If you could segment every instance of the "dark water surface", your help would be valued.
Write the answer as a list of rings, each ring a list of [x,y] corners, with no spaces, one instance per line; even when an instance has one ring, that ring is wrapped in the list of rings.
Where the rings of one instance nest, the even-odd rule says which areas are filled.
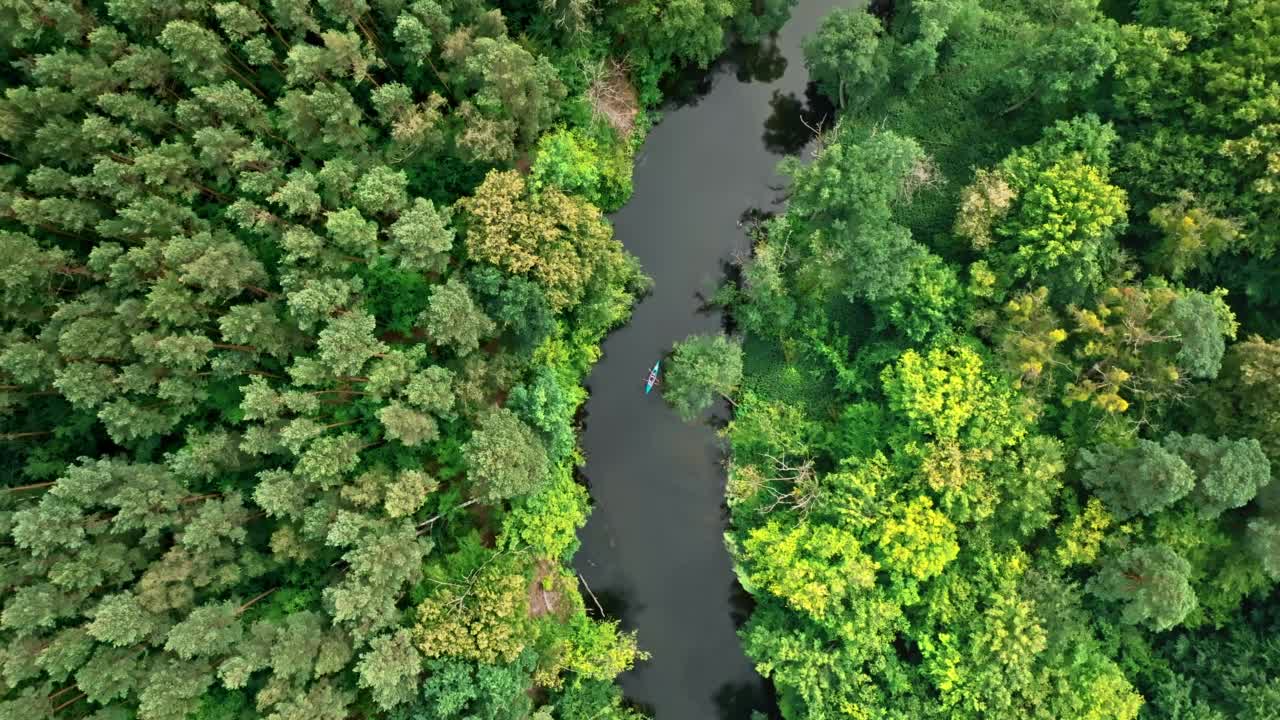
[[[702,312],[703,297],[721,283],[727,259],[749,247],[739,220],[750,209],[775,210],[782,179],[773,172],[784,153],[801,151],[811,135],[800,115],[814,126],[825,112],[806,99],[806,75],[799,46],[834,4],[833,0],[802,0],[779,37],[758,47],[732,50],[710,73],[685,79],[692,94],[668,109],[637,157],[632,201],[612,218],[616,234],[655,281],[653,294],[639,304],[629,325],[613,333],[604,344],[605,356],[590,375],[583,444],[588,460],[584,471],[595,505],[575,563],[608,614],[639,633],[639,645],[654,657],[620,679],[626,695],[661,720],[747,720],[753,710],[774,714],[768,688],[743,653],[734,629],[750,609],[749,599],[737,585],[723,542],[724,529],[722,449],[711,426],[683,424],[655,392],[645,397],[642,387],[648,370],[674,343],[692,333],[715,331],[722,323],[719,313]]]

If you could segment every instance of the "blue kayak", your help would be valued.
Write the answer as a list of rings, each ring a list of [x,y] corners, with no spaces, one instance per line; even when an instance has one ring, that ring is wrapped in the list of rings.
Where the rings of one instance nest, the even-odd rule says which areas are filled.
[[[645,394],[649,394],[652,388],[658,380],[660,360],[655,363],[648,376],[645,387]]]

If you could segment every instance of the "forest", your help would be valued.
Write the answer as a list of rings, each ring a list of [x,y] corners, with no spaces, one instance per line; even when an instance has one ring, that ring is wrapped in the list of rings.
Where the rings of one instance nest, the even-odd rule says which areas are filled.
[[[1268,720],[1280,713],[1280,327],[1280,4],[1264,0],[894,0],[833,10],[805,43],[805,62],[817,90],[837,107],[804,157],[786,160],[787,207],[754,226],[754,251],[717,299],[730,310],[742,337],[693,337],[677,346],[666,389],[672,405],[694,418],[720,396],[731,398],[728,544],[741,582],[757,603],[740,635],[747,652],[776,687],[783,715],[794,720],[961,718]]]
[[[678,66],[707,63],[722,51],[727,29],[757,35],[781,18],[737,0],[507,0],[0,0],[0,632],[0,718],[120,720],[635,719],[612,680],[645,654],[617,623],[589,616],[569,561],[588,510],[574,420],[602,336],[623,321],[649,282],[604,218],[630,196],[632,161],[661,100],[658,80]]]
[[[652,283],[605,217],[628,202],[636,156],[678,70],[712,64],[730,43],[765,39],[788,19],[789,0],[0,0],[0,720],[643,720],[615,680],[646,659],[643,636],[606,615],[570,565],[590,508],[578,438],[587,372]],[[1272,0],[877,0],[838,6],[804,42],[813,142],[784,163],[786,207],[750,224],[752,249],[713,298],[737,331],[677,342],[660,389],[678,414],[693,421],[727,397],[727,550],[753,603],[739,638],[788,719],[1274,720],[1280,708],[1280,232],[1280,5]]]

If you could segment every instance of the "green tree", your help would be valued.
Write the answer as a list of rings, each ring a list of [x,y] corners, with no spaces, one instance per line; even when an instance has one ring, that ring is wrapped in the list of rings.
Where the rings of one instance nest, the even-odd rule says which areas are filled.
[[[843,124],[831,131],[815,161],[807,166],[785,160],[780,169],[791,177],[789,212],[785,220],[770,232],[801,234],[805,256],[815,261],[801,264],[799,283],[845,293],[848,297],[877,304],[888,298],[896,298],[906,291],[919,264],[925,262],[926,250],[913,240],[909,230],[893,220],[894,207],[908,197],[908,177],[923,166],[924,154],[916,142],[890,132],[865,133]]]
[[[467,286],[457,278],[451,278],[448,282],[434,287],[419,320],[434,342],[450,347],[459,355],[464,355],[478,348],[481,340],[492,335],[496,328],[494,323],[482,312],[473,299]]]
[[[1192,569],[1188,562],[1169,548],[1157,545],[1134,548],[1105,562],[1101,571],[1087,585],[1089,592],[1104,600],[1124,602],[1121,617],[1128,624],[1145,624],[1157,632],[1176,626],[1197,606],[1197,598],[1187,579]]]
[[[539,490],[519,500],[504,520],[503,531],[504,545],[512,548],[527,547],[540,557],[553,559],[566,557],[576,550],[579,542],[576,533],[586,521],[589,510],[586,490],[574,480],[573,475],[562,468],[557,470],[549,483]]]
[[[1265,486],[1271,481],[1271,466],[1259,443],[1252,439],[1231,440],[1225,437],[1215,440],[1196,434],[1185,436],[1171,432],[1162,441],[1163,446],[1183,459],[1196,475],[1196,483],[1193,498],[1201,514],[1210,517],[1216,516],[1227,510],[1244,506]]]
[[[641,77],[654,83],[660,75],[681,64],[694,64],[705,67],[720,54],[724,47],[726,24],[741,7],[728,0],[645,0],[641,2],[611,4],[606,11],[607,23],[627,39],[627,48],[645,57],[644,64],[640,69]]]
[[[1280,463],[1280,394],[1280,387],[1275,380],[1280,377],[1280,342],[1270,341],[1256,335],[1232,345],[1225,354],[1222,370],[1217,381],[1202,394],[1202,401],[1209,410],[1208,416],[1201,419],[1200,424],[1214,432],[1231,430],[1257,439],[1272,463]]]
[[[1106,412],[1124,413],[1134,401],[1142,403],[1143,412],[1185,395],[1188,379],[1212,377],[1217,374],[1227,339],[1236,335],[1236,320],[1219,291],[1212,294],[1172,289],[1157,279],[1142,287],[1111,287],[1099,295],[1093,309],[1072,309],[1077,328],[1075,358],[1081,371],[1067,389],[1067,402],[1089,401]]]
[[[717,396],[729,399],[741,382],[743,366],[741,343],[722,335],[692,335],[676,344],[663,381],[663,395],[686,422],[694,419],[711,406]]]
[[[546,443],[551,461],[557,463],[569,457],[575,449],[574,414],[586,395],[577,387],[567,387],[557,374],[549,369],[545,368],[538,372],[531,382],[520,384],[513,388],[508,399],[508,406],[533,427],[540,431]]]
[[[1276,508],[1268,467],[1276,462],[1272,346],[1259,337],[1232,344],[1238,330],[1273,335],[1270,201],[1276,112],[1263,99],[1276,70],[1267,4],[1140,1],[1121,13],[1090,0],[1068,3],[903,0],[857,20],[863,33],[837,48],[838,13],[809,44],[807,60],[822,90],[845,106],[806,164],[789,163],[788,212],[752,225],[755,252],[735,286],[720,292],[745,335],[746,389],[730,427],[729,540],[745,584],[758,602],[742,632],[744,647],[777,688],[783,717],[1132,718],[1140,716],[1267,717],[1275,698],[1264,670],[1275,663],[1256,645],[1276,623],[1257,601],[1275,590]],[[789,535],[817,525],[849,533],[839,544],[868,550],[880,567],[872,584],[825,605],[821,621],[801,603],[821,596],[830,562],[786,550]],[[872,80],[874,108],[838,95],[841,71]],[[781,597],[764,579],[815,588]],[[742,544],[765,534],[775,542],[745,557]]]
[[[545,292],[537,283],[521,277],[508,276],[497,267],[475,267],[468,273],[467,283],[487,314],[503,329],[516,347],[522,350],[531,350],[543,342],[555,330],[555,318]]]
[[[165,647],[185,660],[197,657],[218,657],[224,655],[240,641],[242,634],[238,608],[229,602],[216,605],[201,606],[192,611],[186,619],[176,625],[169,631]]]
[[[1248,81],[1260,67],[1267,67],[1280,35],[1272,26],[1256,24],[1268,11],[1263,3],[1201,5],[1183,2],[1142,3],[1137,22],[1125,27],[1117,45],[1116,84],[1112,93],[1115,118],[1125,123],[1124,176],[1145,197],[1144,207],[1180,206],[1189,192],[1203,209],[1239,224],[1242,231],[1237,247],[1264,256],[1274,248],[1278,237],[1273,191],[1276,171],[1264,162],[1278,116],[1261,87]],[[1243,278],[1236,263],[1221,277]]]
[[[374,638],[356,665],[360,686],[370,689],[375,701],[385,711],[411,700],[415,694],[421,658],[413,644],[408,630],[402,629],[391,635],[385,635]]]
[[[629,156],[615,153],[610,156],[608,148],[587,133],[559,129],[545,134],[539,142],[536,157],[531,169],[531,185],[535,190],[552,185],[569,194],[579,195],[609,213],[621,207],[631,194],[631,168]]]
[[[519,172],[491,172],[472,196],[459,201],[458,206],[466,216],[466,250],[473,259],[499,267],[511,274],[530,276],[542,285],[553,310],[559,311],[580,304],[593,281],[622,276],[626,258],[612,241],[610,228],[596,207],[551,188],[532,196]]]
[[[502,567],[496,563],[472,572],[454,587],[445,585],[417,606],[417,622],[412,631],[415,644],[425,658],[460,658],[491,665],[514,662],[535,638],[535,629],[528,618],[529,597],[526,578],[511,567]]]
[[[414,410],[398,403],[391,403],[378,411],[378,418],[382,425],[388,438],[398,441],[407,446],[411,447],[435,440],[439,437],[438,423],[431,416]]]
[[[1211,379],[1219,374],[1227,338],[1234,338],[1236,325],[1230,311],[1224,308],[1221,296],[1197,292],[1184,293],[1173,301],[1169,308],[1168,326],[1177,334],[1180,345],[1175,360],[1179,368],[1194,378]]]
[[[499,163],[533,147],[552,125],[597,142],[612,178],[629,168],[631,146],[582,113],[580,62],[597,62],[616,39],[591,22],[571,48],[548,38],[546,20],[521,14],[508,20],[484,3],[271,0],[267,3],[130,0],[96,2],[0,2],[0,54],[13,65],[0,94],[0,254],[0,410],[6,422],[0,516],[0,716],[40,719],[68,713],[159,720],[220,717],[333,718],[411,706],[424,679],[410,611],[451,575],[454,550],[472,547],[473,568],[511,552],[470,542],[488,521],[457,509],[485,499],[496,522],[516,507],[502,492],[534,491],[551,471],[543,439],[556,442],[557,470],[567,476],[574,449],[570,416],[602,331],[626,313],[641,277],[597,210],[578,196],[522,191],[543,265],[516,271],[455,241],[472,219],[453,205]],[[583,672],[600,679],[621,671],[626,637],[568,614],[541,619],[546,638],[498,676],[486,669],[483,683],[503,684],[499,708],[512,710],[533,684],[551,687]],[[519,537],[540,543],[547,571],[558,572],[585,513],[585,499],[559,487],[525,509]],[[443,623],[445,644],[485,645],[479,625]],[[524,382],[529,428],[501,404]],[[527,610],[495,619],[496,636],[527,621]],[[527,593],[525,569],[507,567],[511,587]],[[529,507],[560,510],[560,517],[529,519]],[[556,387],[535,380],[544,366],[554,368]],[[571,667],[567,637],[583,640]],[[562,73],[572,80],[575,99],[568,103]],[[491,282],[469,285],[486,268]]]
[[[1009,391],[985,370],[982,358],[972,347],[962,345],[953,348],[935,347],[922,354],[913,349],[903,352],[894,363],[884,368],[880,376],[889,406],[902,420],[900,431],[912,439],[959,440],[975,447],[992,449],[1015,444],[1026,432],[1025,422],[1018,412]]]
[[[861,9],[838,9],[826,16],[815,34],[806,38],[804,42],[805,61],[811,76],[823,91],[837,102],[839,107],[864,104],[874,98],[888,85],[890,69],[889,45],[879,18]]]
[[[1206,267],[1213,259],[1236,246],[1242,232],[1237,222],[1217,216],[1211,211],[1201,206],[1189,192],[1184,192],[1176,200],[1156,206],[1150,211],[1150,221],[1162,234],[1161,242],[1152,252],[1152,265],[1177,280],[1192,270]]]
[[[1000,114],[1012,113],[1034,99],[1045,104],[1061,103],[1086,93],[1095,86],[1117,57],[1115,23],[1101,13],[1097,0],[1070,0],[1066,2],[1050,2],[1033,0],[1020,7],[1021,13],[1010,13],[1003,18],[1015,38],[986,60],[994,69],[994,81],[1010,101]]]
[[[512,121],[521,148],[533,146],[542,130],[550,125],[555,115],[559,101],[565,97],[565,90],[552,64],[544,57],[533,55],[514,41],[504,37],[479,37],[464,49],[449,48],[448,54],[458,59],[455,89],[474,91],[472,101],[480,114],[487,118]]]
[[[933,502],[926,496],[920,496],[905,505],[903,515],[887,519],[883,524],[879,541],[879,548],[885,566],[902,574],[923,580],[941,573],[946,566],[958,556],[959,546],[956,542],[954,525],[941,513],[933,509]]]
[[[479,497],[492,501],[529,494],[544,485],[549,476],[549,462],[545,447],[534,431],[513,412],[504,408],[497,408],[481,416],[474,431],[462,449],[467,468],[467,477]]]
[[[1137,514],[1150,515],[1166,508],[1187,495],[1196,484],[1196,475],[1175,447],[1169,447],[1140,438],[1132,449],[1105,445],[1094,450],[1081,449],[1078,462],[1082,481],[1106,503],[1113,516],[1121,521]]]
[[[1002,261],[1003,273],[1010,280],[1047,285],[1057,298],[1079,301],[1089,297],[1101,286],[1114,260],[1116,234],[1125,228],[1128,206],[1125,191],[1108,182],[1105,172],[1075,159],[1052,165],[1032,174],[1026,181],[1017,183],[1018,201],[1008,217],[996,230],[1003,239],[1002,248],[1007,254]]]
[[[1249,521],[1246,534],[1248,539],[1249,546],[1253,554],[1261,564],[1263,569],[1271,579],[1280,582],[1280,521],[1273,517],[1259,517]]]
[[[893,61],[895,76],[905,92],[913,92],[922,81],[936,73],[940,55],[948,41],[954,41],[955,36],[973,32],[979,12],[979,5],[971,0],[908,0],[895,10],[893,40],[897,41]]]
[[[847,531],[833,526],[803,522],[793,528],[784,528],[778,520],[771,520],[767,525],[751,530],[742,544],[741,559],[744,565],[740,573],[747,587],[765,591],[785,602],[787,606],[821,621],[840,613],[846,601],[874,585],[877,564],[859,545],[857,538]]]

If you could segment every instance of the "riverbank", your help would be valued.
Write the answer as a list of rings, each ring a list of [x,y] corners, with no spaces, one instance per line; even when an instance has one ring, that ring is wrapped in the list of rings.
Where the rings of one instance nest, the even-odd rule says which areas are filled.
[[[773,713],[770,691],[741,651],[735,629],[749,611],[749,599],[737,585],[722,539],[725,527],[723,450],[711,425],[684,425],[656,393],[645,397],[642,386],[649,366],[689,333],[714,331],[723,324],[720,312],[705,310],[705,301],[720,283],[728,263],[749,247],[740,222],[750,211],[776,209],[779,159],[802,148],[808,132],[799,117],[806,104],[807,78],[799,52],[800,38],[814,30],[828,3],[800,3],[777,38],[753,47],[733,49],[708,71],[682,77],[685,95],[672,100],[638,152],[631,201],[612,217],[616,235],[654,281],[653,291],[636,306],[629,324],[607,337],[603,357],[591,373],[581,443],[588,461],[583,471],[595,505],[574,563],[608,615],[639,632],[639,645],[653,657],[620,678],[625,694],[660,720],[743,719],[755,711]]]

